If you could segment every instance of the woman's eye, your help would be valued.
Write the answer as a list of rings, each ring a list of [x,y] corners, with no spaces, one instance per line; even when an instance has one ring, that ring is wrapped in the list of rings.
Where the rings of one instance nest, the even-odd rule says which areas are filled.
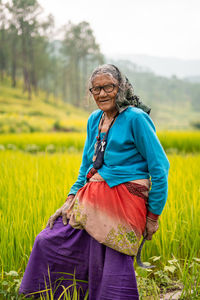
[[[112,91],[113,89],[113,85],[105,85],[104,88],[105,91]]]

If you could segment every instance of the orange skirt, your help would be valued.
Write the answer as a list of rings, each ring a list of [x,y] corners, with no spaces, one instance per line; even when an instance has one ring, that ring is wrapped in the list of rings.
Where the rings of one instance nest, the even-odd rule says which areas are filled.
[[[73,207],[68,218],[70,219],[69,224],[76,229],[84,229],[95,239],[99,242],[113,249],[128,255],[132,256],[137,254],[140,239],[145,229],[147,209],[146,208],[146,199],[141,192],[147,190],[147,188],[139,184],[129,183],[121,184],[111,188],[108,185],[105,181],[92,182],[94,181],[85,184],[77,193],[73,202]]]

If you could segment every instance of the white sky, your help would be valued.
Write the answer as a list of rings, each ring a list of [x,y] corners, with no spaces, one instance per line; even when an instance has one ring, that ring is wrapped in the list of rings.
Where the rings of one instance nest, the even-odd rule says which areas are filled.
[[[55,18],[55,24],[57,28],[65,24],[70,20],[74,23],[85,21],[89,22],[94,32],[97,41],[100,45],[101,51],[105,54],[144,54],[165,57],[173,57],[185,59],[200,59],[200,0],[105,0],[97,1],[95,0],[37,0],[44,9],[45,15],[51,13]]]

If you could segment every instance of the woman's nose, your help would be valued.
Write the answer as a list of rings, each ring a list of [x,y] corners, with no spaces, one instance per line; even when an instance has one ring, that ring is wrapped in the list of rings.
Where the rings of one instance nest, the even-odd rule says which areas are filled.
[[[108,94],[103,90],[105,89],[101,88],[99,96],[106,96]]]

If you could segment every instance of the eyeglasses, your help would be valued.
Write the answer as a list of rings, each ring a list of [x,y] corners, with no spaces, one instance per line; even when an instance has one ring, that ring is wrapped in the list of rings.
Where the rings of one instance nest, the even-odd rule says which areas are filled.
[[[113,84],[109,84],[107,85],[101,86],[97,86],[89,89],[91,93],[95,95],[99,95],[101,91],[102,88],[106,93],[111,93],[117,85]]]

